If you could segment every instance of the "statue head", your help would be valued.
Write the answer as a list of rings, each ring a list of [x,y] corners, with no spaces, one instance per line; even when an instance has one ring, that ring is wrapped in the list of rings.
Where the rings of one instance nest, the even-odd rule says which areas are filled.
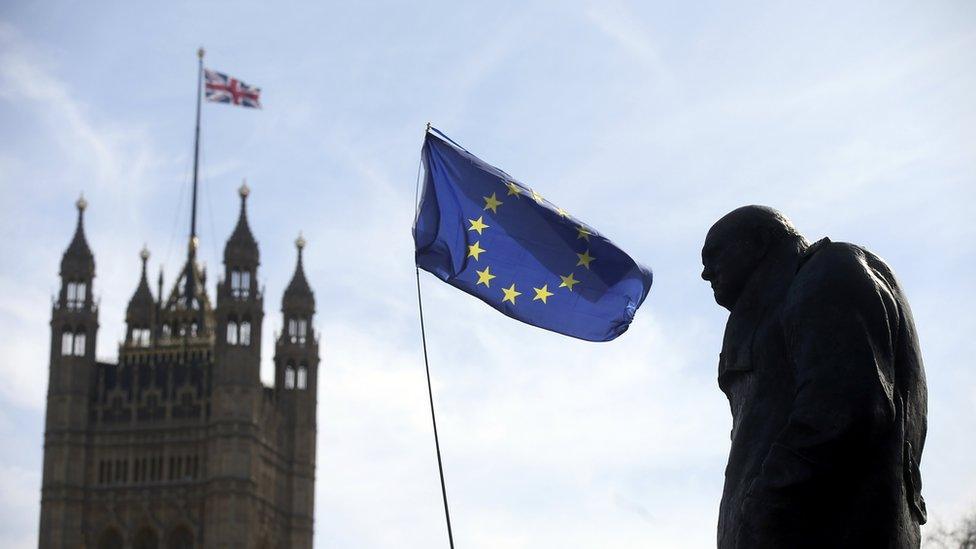
[[[704,280],[710,282],[717,303],[728,310],[732,310],[750,279],[772,250],[779,249],[786,245],[795,250],[802,250],[806,245],[806,241],[783,214],[774,209],[764,206],[751,205],[738,208],[722,217],[708,231],[702,251],[703,270],[701,275]]]

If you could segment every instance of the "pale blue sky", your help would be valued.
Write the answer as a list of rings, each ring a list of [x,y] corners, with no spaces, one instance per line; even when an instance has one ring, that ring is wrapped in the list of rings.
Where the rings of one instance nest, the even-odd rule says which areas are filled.
[[[36,546],[50,306],[60,255],[71,237],[77,194],[88,197],[87,232],[97,263],[96,295],[102,296],[98,356],[114,360],[126,303],[137,283],[140,246],[149,244],[153,273],[162,265],[171,281],[185,243],[197,45],[207,47],[207,65],[263,88],[262,112],[205,104],[200,228],[203,256],[213,276],[237,212],[236,189],[245,176],[252,188],[249,217],[263,254],[259,278],[267,287],[264,372],[266,380],[280,296],[294,265],[293,238],[303,229],[308,240],[306,271],[317,296],[322,344],[315,546],[335,548],[446,546],[419,344],[410,235],[415,177],[424,124],[429,121],[487,161],[496,164],[600,230],[655,271],[655,285],[630,331],[611,344],[584,343],[519,324],[424,274],[431,360],[456,537],[459,547],[704,547],[712,544],[730,426],[726,401],[714,379],[725,315],[698,276],[700,243],[710,223],[734,207],[757,202],[782,209],[811,240],[824,236],[865,245],[889,261],[909,294],[918,326],[930,384],[929,440],[921,468],[932,520],[950,522],[976,504],[976,385],[972,277],[976,263],[976,5],[960,2],[819,2],[807,8],[771,3],[526,2],[458,3],[167,3],[5,2],[0,8],[0,345],[0,437],[0,546]]]

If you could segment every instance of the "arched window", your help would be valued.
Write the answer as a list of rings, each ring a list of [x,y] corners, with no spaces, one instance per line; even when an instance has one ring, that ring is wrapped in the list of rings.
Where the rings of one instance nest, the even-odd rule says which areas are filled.
[[[98,539],[97,545],[98,549],[122,549],[123,545],[122,536],[116,528],[108,527],[101,535]]]
[[[132,328],[132,341],[133,345],[140,347],[150,347],[150,330],[147,328],[143,328]]]
[[[227,326],[227,333],[226,335],[228,345],[238,345],[238,326],[235,318],[233,318],[228,321]]]
[[[288,336],[290,342],[297,342],[297,320],[291,317],[288,321]]]
[[[165,323],[162,327],[162,338],[165,339],[169,339],[171,335],[171,330],[172,332],[170,325],[166,324]]]
[[[167,549],[193,549],[193,535],[189,528],[185,526],[180,526],[170,532],[167,542]]]
[[[143,527],[136,535],[134,539],[133,546],[134,549],[158,549],[158,538],[155,532],[150,527]]]
[[[251,341],[251,324],[249,320],[245,319],[240,323],[239,336],[239,344],[245,346],[249,346]]]
[[[297,343],[301,345],[305,343],[307,335],[307,319],[299,317],[295,317],[288,320],[288,331],[289,341],[293,343]]]
[[[74,336],[73,348],[75,356],[85,356],[86,340],[86,335],[84,331],[77,331]]]
[[[305,363],[302,363],[298,368],[297,372],[296,383],[296,389],[303,390],[307,388],[307,367]]]
[[[250,288],[250,271],[235,268],[231,272],[231,292],[234,297],[239,298],[244,298],[248,297]]]
[[[61,354],[64,356],[69,356],[73,354],[73,333],[67,329],[64,329],[62,336],[62,343]]]
[[[285,389],[294,389],[295,385],[296,377],[294,366],[290,361],[285,368],[285,377],[284,379]]]
[[[195,338],[198,334],[198,324],[196,320],[193,320],[190,325],[190,336]]]
[[[68,308],[76,309],[82,307],[85,301],[86,295],[86,283],[82,282],[68,282],[66,290],[66,300]]]

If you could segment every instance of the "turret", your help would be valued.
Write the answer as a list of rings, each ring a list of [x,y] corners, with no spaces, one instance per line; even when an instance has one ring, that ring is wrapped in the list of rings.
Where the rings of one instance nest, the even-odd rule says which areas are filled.
[[[61,260],[61,286],[52,308],[48,391],[45,426],[45,446],[42,487],[42,503],[40,527],[40,546],[81,546],[82,503],[85,484],[86,453],[83,439],[77,437],[88,425],[88,402],[95,372],[95,345],[98,327],[97,308],[92,297],[92,285],[95,274],[95,261],[84,234],[84,213],[88,202],[82,196],[76,203],[78,218],[74,235]]]
[[[233,232],[225,245],[224,253],[225,279],[231,282],[230,288],[236,297],[247,298],[254,289],[256,270],[260,262],[258,245],[250,229],[247,216],[246,203],[250,190],[245,181],[239,189],[239,195],[241,199],[239,217]]]
[[[297,250],[297,264],[292,278],[283,295],[282,306],[282,311],[287,328],[285,335],[288,342],[303,346],[310,335],[309,327],[315,306],[314,295],[307,281],[303,265],[303,250],[307,242],[300,233],[295,242]]]
[[[86,239],[84,231],[84,212],[87,207],[87,202],[82,195],[76,202],[78,213],[76,228],[74,235],[68,247],[62,257],[60,271],[62,282],[58,303],[69,309],[79,310],[91,307],[92,302],[91,285],[95,275],[95,267],[94,258]]]
[[[317,370],[319,361],[317,337],[312,328],[315,305],[314,296],[306,277],[303,264],[303,251],[307,241],[300,234],[295,243],[298,255],[294,274],[283,295],[282,310],[284,329],[276,342],[275,363],[275,392],[283,412],[292,428],[289,437],[288,457],[291,462],[292,475],[289,492],[285,504],[290,511],[292,524],[291,546],[311,546],[314,505],[314,495],[310,489],[314,481],[316,432]]]
[[[234,230],[226,244],[224,252],[224,275],[217,285],[217,304],[214,314],[217,328],[214,349],[214,364],[210,419],[218,435],[208,440],[208,453],[212,456],[231,456],[225,459],[215,459],[209,462],[208,474],[226,484],[227,488],[210,492],[206,504],[209,522],[218,525],[206,534],[230,546],[244,546],[251,542],[245,537],[248,531],[237,526],[248,508],[236,489],[230,487],[249,485],[260,469],[263,455],[252,441],[258,440],[264,391],[260,379],[261,331],[263,316],[263,298],[257,287],[256,279],[259,256],[257,244],[248,226],[246,203],[251,190],[244,183],[240,188],[240,214]]]
[[[95,274],[95,261],[84,234],[84,212],[87,206],[87,202],[82,195],[76,203],[78,214],[76,229],[73,237],[62,257],[60,270],[61,284],[58,296],[54,303],[51,322],[52,332],[52,370],[67,360],[94,363],[95,339],[98,327],[97,318],[97,308],[93,300],[92,285]],[[62,384],[68,381],[61,378],[53,379],[49,390],[85,390],[88,388],[79,380],[75,381],[81,385],[67,387]]]
[[[149,347],[151,343],[156,310],[156,303],[150,289],[147,277],[147,262],[150,256],[148,249],[144,246],[140,253],[142,263],[141,276],[136,290],[129,302],[126,312],[126,318],[127,328],[125,345],[133,347]]]
[[[261,327],[263,316],[263,297],[257,287],[256,275],[260,260],[258,246],[248,224],[246,202],[251,191],[245,182],[239,189],[240,209],[238,221],[224,248],[224,275],[217,287],[217,306],[216,310],[217,336],[216,350],[218,357],[228,357],[229,360],[219,360],[223,365],[216,374],[219,381],[259,386]]]

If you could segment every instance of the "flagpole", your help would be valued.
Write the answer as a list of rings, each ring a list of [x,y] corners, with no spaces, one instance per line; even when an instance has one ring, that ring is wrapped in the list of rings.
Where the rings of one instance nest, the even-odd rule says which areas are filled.
[[[453,535],[450,517],[448,501],[437,427],[428,356],[425,330],[419,269],[415,261],[415,266],[419,315],[427,383],[429,400],[439,475],[450,549],[454,549]],[[418,166],[416,195],[416,208],[419,213],[419,190],[422,161]],[[425,132],[425,138],[431,127],[428,121]]]
[[[195,133],[193,176],[190,239],[189,256],[191,262],[195,257],[196,248],[197,244],[196,223],[198,180],[200,129],[201,111],[203,69],[202,60],[206,51],[201,47],[197,51],[198,57],[198,76]]]

